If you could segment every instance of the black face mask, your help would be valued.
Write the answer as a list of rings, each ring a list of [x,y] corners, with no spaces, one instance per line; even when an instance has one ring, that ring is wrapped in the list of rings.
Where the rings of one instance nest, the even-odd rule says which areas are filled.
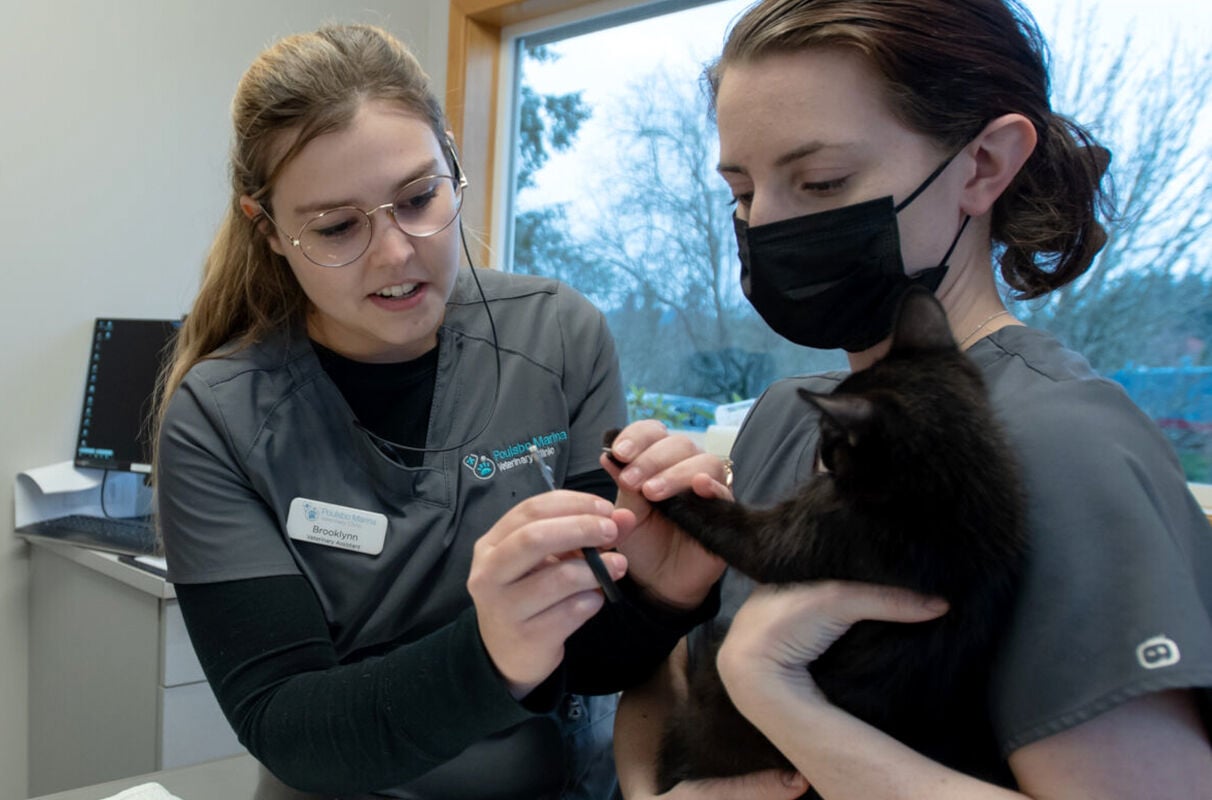
[[[966,217],[940,264],[907,277],[903,264],[896,216],[937,178],[952,161],[950,157],[898,206],[891,196],[750,228],[746,222],[733,217],[741,266],[741,287],[749,302],[775,332],[798,344],[821,349],[842,348],[852,353],[865,350],[889,336],[902,295],[915,283],[936,291],[947,271],[947,263],[970,217]]]

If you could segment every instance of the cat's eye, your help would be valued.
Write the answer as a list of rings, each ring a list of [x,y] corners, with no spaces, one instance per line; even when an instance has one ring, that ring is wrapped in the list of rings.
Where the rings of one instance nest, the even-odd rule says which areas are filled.
[[[835,449],[831,442],[822,441],[818,446],[814,466],[814,472],[821,473],[832,473],[834,470],[834,453]]]
[[[832,473],[831,459],[826,459],[822,452],[818,451],[814,467],[814,473]]]

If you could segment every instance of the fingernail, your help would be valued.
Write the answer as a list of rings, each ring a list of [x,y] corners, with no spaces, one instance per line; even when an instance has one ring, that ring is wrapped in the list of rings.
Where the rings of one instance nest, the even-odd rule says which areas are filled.
[[[597,514],[604,517],[612,515],[615,506],[602,498],[597,498],[594,509]]]
[[[806,780],[802,775],[797,772],[784,772],[782,776],[783,784],[788,787],[794,787],[801,786],[806,790],[808,785]]]
[[[624,470],[620,475],[620,479],[625,483],[629,485],[634,485],[641,480],[642,474],[638,468],[631,467]]]
[[[615,455],[625,460],[629,460],[636,454],[636,448],[633,442],[629,440],[622,440],[613,442],[612,449]]]
[[[949,609],[949,604],[945,599],[939,598],[931,598],[924,603],[925,610],[932,612],[941,614]]]
[[[618,580],[626,574],[627,568],[627,560],[622,554],[612,551],[602,552],[602,558],[608,568],[613,579]]]
[[[645,493],[655,499],[660,499],[664,495],[666,488],[666,483],[663,479],[655,478],[646,482],[644,486]]]

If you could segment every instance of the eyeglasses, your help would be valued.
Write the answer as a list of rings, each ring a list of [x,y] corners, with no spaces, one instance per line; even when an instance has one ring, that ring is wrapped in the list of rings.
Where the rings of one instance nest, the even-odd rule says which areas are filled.
[[[261,210],[270,221],[309,261],[324,267],[342,267],[360,258],[369,248],[373,235],[371,217],[378,211],[386,209],[398,228],[409,237],[423,238],[432,236],[447,228],[455,219],[461,206],[466,179],[443,175],[431,175],[416,179],[403,186],[391,202],[366,210],[351,205],[328,210],[314,216],[293,236],[287,233],[262,206]]]

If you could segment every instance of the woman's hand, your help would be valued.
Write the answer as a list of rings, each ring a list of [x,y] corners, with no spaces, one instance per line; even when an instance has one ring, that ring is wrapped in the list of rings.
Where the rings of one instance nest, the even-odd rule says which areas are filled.
[[[943,614],[947,608],[945,601],[924,597],[904,589],[852,582],[828,581],[794,586],[758,586],[736,614],[717,656],[717,668],[732,701],[750,719],[770,703],[779,703],[790,695],[827,703],[806,668],[856,622],[867,619],[909,623],[928,621]]]
[[[724,461],[702,452],[686,436],[670,435],[660,422],[645,419],[623,428],[612,444],[612,454],[626,466],[620,470],[605,454],[601,463],[620,487],[616,506],[634,513],[636,526],[620,541],[618,549],[628,557],[630,576],[656,599],[674,607],[693,608],[700,604],[723,572],[725,565],[655,510],[648,502],[664,499],[691,488],[699,495],[733,499],[725,482],[726,476]]]
[[[563,660],[565,639],[601,608],[604,600],[580,547],[611,547],[617,542],[621,526],[631,527],[631,512],[617,510],[606,501],[593,495],[568,491],[553,491],[534,496],[515,506],[475,543],[467,586],[476,608],[480,634],[488,653],[515,698],[521,699],[551,674]],[[614,580],[627,572],[627,557],[607,551],[601,556]]]
[[[939,764],[824,700],[804,666],[825,651],[853,623],[866,618],[915,624],[943,614],[947,604],[903,590],[856,583],[828,582],[787,588],[759,587],[738,612],[717,658],[719,672],[735,706],[806,775],[824,798],[930,797],[939,800],[1037,798],[1205,798],[1212,770],[1206,730],[1201,722],[1196,700],[1191,691],[1156,693],[1135,698],[1075,726],[1027,744],[1010,754],[1009,762],[1022,793],[1004,789]]]

